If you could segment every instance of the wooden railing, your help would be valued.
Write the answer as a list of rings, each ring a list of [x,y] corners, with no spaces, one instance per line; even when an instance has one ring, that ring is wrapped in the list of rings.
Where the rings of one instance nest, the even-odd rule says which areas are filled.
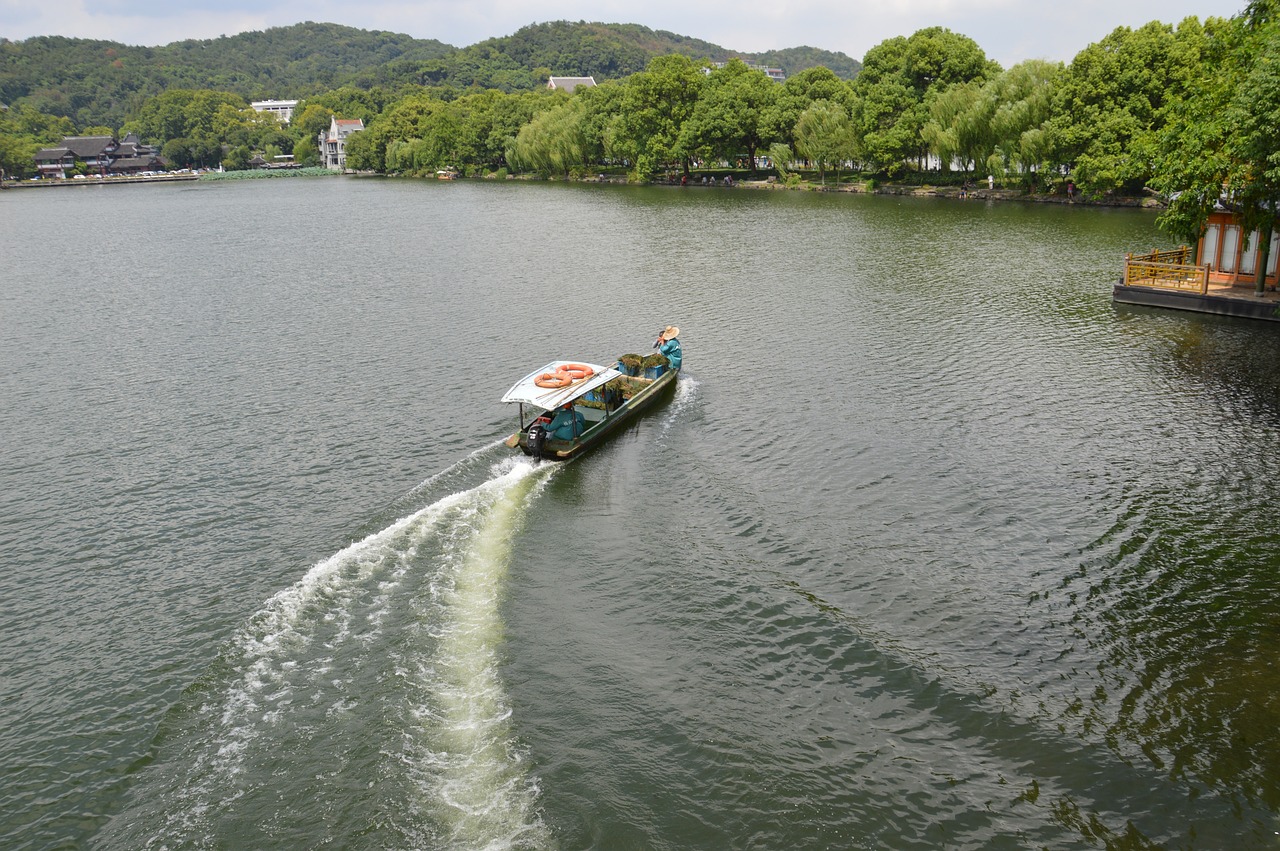
[[[1184,245],[1177,249],[1161,251],[1155,250],[1145,254],[1126,255],[1125,262],[1124,285],[1197,291],[1201,294],[1207,294],[1209,279],[1209,265],[1198,266],[1189,264],[1191,249]]]

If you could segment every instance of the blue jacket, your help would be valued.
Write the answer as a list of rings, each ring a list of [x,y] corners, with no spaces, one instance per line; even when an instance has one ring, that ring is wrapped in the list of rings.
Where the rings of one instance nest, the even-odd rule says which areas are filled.
[[[577,410],[567,410],[561,409],[556,414],[546,429],[553,438],[561,440],[571,440],[581,435],[585,429],[585,416]]]
[[[679,370],[682,362],[682,356],[681,347],[678,339],[672,339],[667,341],[659,348],[659,352],[667,357],[669,363],[672,369]]]

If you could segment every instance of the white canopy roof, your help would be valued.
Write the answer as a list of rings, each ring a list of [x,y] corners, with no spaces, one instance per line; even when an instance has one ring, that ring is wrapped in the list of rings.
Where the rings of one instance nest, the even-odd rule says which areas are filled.
[[[502,398],[501,402],[516,402],[533,405],[545,409],[551,409],[565,404],[623,374],[615,369],[582,361],[557,360],[531,372],[511,387]],[[587,378],[577,381],[563,388],[551,388],[539,387],[534,383],[536,378],[545,373],[555,373],[558,368],[567,364],[578,364],[591,367],[593,374]]]

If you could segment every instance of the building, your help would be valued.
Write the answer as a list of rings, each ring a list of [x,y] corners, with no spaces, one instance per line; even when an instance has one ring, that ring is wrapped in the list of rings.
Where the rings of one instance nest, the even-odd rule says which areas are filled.
[[[1280,258],[1280,220],[1271,234],[1261,284],[1257,277],[1262,257],[1261,234],[1257,231],[1245,232],[1238,216],[1221,204],[1209,217],[1194,253],[1190,247],[1126,256],[1121,280],[1113,286],[1113,300],[1117,303],[1170,308],[1195,312],[1260,319],[1275,322],[1280,321],[1280,295],[1277,291],[1277,262]]]
[[[142,144],[136,135],[130,134],[121,142],[110,136],[95,136],[65,137],[59,147],[40,149],[34,157],[39,175],[45,178],[66,178],[68,171],[74,171],[83,166],[84,170],[96,172],[101,175],[132,174],[143,171],[162,170],[167,165],[154,148]]]
[[[345,147],[347,139],[354,133],[365,129],[362,119],[340,119],[335,116],[331,118],[331,125],[328,131],[322,131],[319,135],[319,142],[321,158],[325,168],[332,170],[342,171],[346,169],[346,156]]]
[[[288,124],[291,120],[293,111],[300,101],[294,100],[264,100],[251,102],[251,107],[258,112],[269,112],[275,115],[282,124]]]
[[[770,79],[779,83],[784,82],[786,78],[782,69],[765,66],[744,61],[744,63],[749,69],[763,73]],[[723,68],[728,64],[725,62],[712,62],[714,68],[719,69]],[[704,73],[710,74],[710,69],[705,69]]]
[[[580,77],[564,77],[550,76],[548,83],[547,88],[553,90],[562,90],[572,94],[579,87],[593,87],[598,85],[592,76]]]
[[[1208,267],[1211,282],[1250,287],[1254,286],[1260,255],[1260,234],[1256,231],[1244,235],[1238,218],[1228,210],[1219,208],[1210,215],[1203,235],[1199,241],[1196,254],[1199,263]],[[1265,273],[1265,284],[1270,287],[1276,287],[1277,260],[1280,253],[1280,230],[1273,230],[1271,237]]]

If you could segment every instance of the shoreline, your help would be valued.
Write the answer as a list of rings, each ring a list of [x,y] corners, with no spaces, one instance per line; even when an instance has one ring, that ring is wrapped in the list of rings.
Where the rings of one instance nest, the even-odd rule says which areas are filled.
[[[510,175],[504,179],[534,182],[589,183],[664,186],[685,189],[741,189],[775,191],[796,191],[893,196],[946,198],[960,200],[1016,202],[1104,207],[1137,208],[1163,210],[1167,205],[1156,197],[1118,196],[1076,197],[1070,198],[1063,194],[1029,193],[1024,189],[995,188],[972,189],[962,194],[961,187],[880,183],[868,189],[866,181],[828,186],[803,181],[795,185],[788,185],[775,180],[737,180],[729,187],[692,182],[686,185],[656,180],[633,184],[624,176],[612,175],[577,178],[543,178],[530,175]],[[478,176],[460,179],[481,180],[499,179],[492,176]]]
[[[135,185],[162,182],[176,182],[198,180],[201,175],[191,174],[157,174],[145,176],[139,175],[133,176],[87,177],[83,179],[67,178],[49,178],[37,180],[6,180],[3,185],[3,189],[30,189],[72,186]]]
[[[912,197],[924,197],[991,202],[1015,202],[1127,208],[1164,209],[1166,205],[1155,197],[1113,196],[1069,198],[1060,194],[1029,193],[1022,189],[999,188],[963,190],[959,187],[878,183],[868,189],[868,181],[827,186],[803,181],[792,186],[775,180],[741,180],[728,187],[721,184],[712,185],[693,182],[686,185],[657,180],[633,184],[625,176],[603,175],[587,178],[545,178],[529,175],[512,175],[502,178],[491,175],[450,178],[466,180],[505,180],[531,182],[589,183],[661,186],[685,189],[701,189],[771,191],[792,191]],[[200,180],[201,174],[157,174],[146,176],[123,176],[28,180],[5,180],[0,189],[30,189],[75,186],[134,185]],[[346,172],[351,176],[405,177],[401,175],[380,175]]]

